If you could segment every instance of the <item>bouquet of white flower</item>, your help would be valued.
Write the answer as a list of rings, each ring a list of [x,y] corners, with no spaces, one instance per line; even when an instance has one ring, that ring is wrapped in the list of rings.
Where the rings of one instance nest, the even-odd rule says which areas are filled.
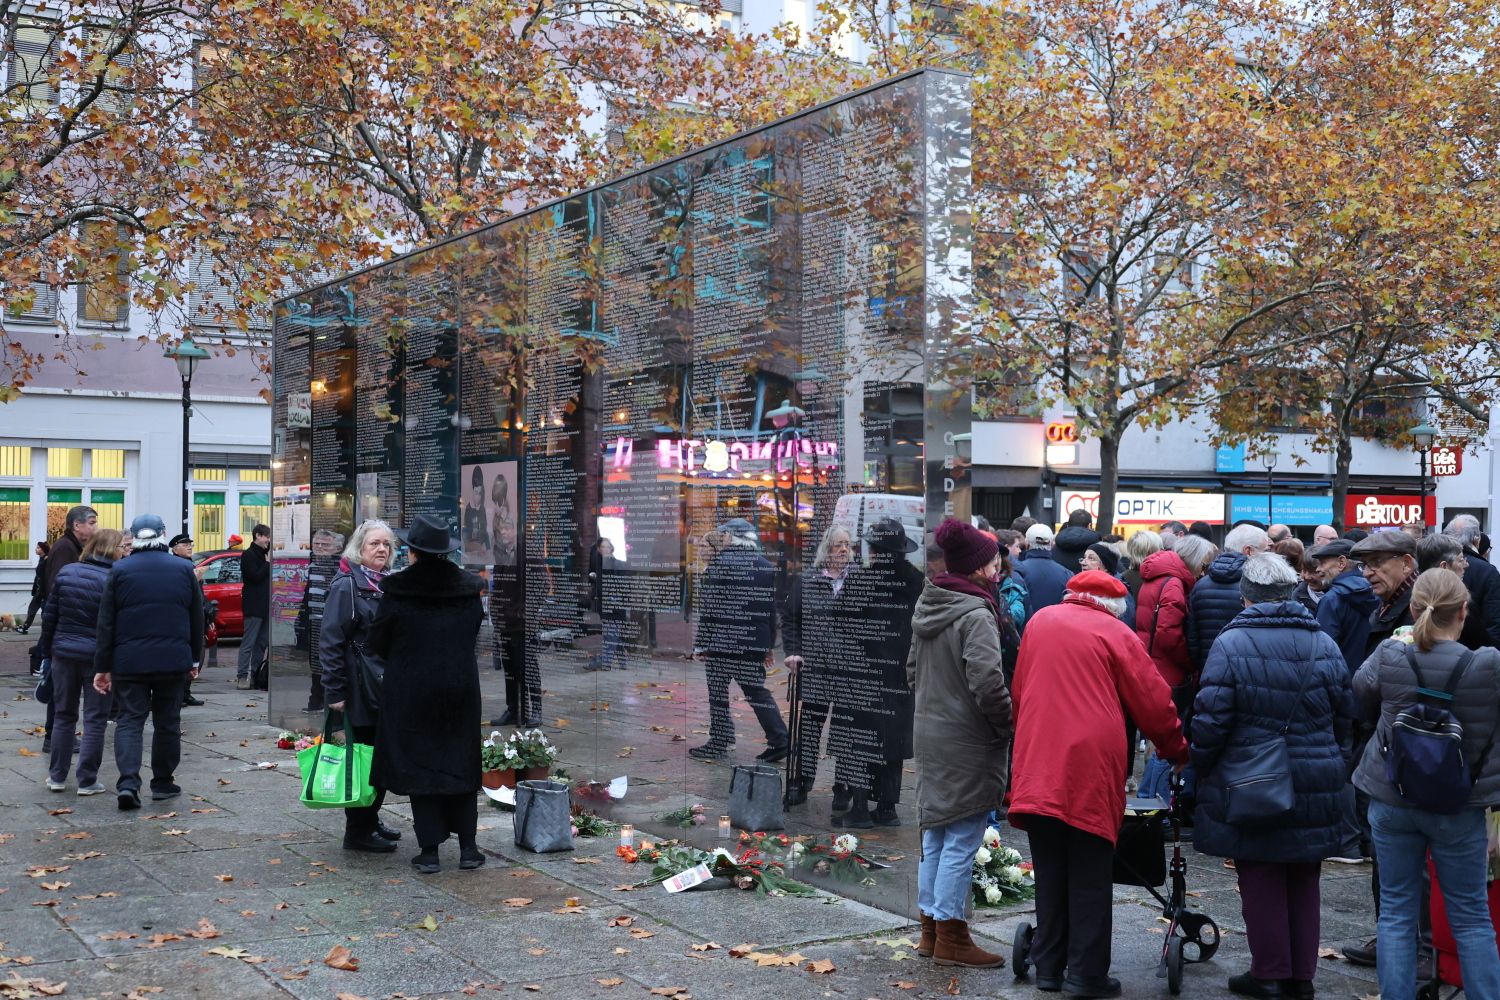
[[[983,845],[978,850],[973,864],[971,886],[976,906],[996,906],[1032,898],[1035,890],[1030,864],[1024,862],[1019,853],[1001,843],[999,833],[993,826],[985,830]]]

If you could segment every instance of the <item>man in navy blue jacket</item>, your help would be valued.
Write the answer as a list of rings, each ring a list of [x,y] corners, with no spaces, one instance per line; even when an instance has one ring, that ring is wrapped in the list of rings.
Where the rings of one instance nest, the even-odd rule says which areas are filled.
[[[139,809],[144,720],[149,711],[153,721],[151,794],[154,801],[175,798],[182,790],[172,781],[181,753],[180,714],[185,683],[197,674],[204,644],[203,597],[191,563],[169,553],[164,523],[158,515],[144,514],[132,521],[133,553],[115,565],[106,581],[97,622],[94,688],[104,694],[114,689],[118,714],[115,737],[118,806],[122,810]]]
[[[1061,603],[1067,584],[1073,573],[1053,558],[1054,535],[1051,529],[1043,524],[1034,524],[1026,530],[1027,548],[1015,566],[1015,571],[1021,578],[1027,588],[1027,620],[1044,608]]]
[[[1357,565],[1350,557],[1354,544],[1344,539],[1338,539],[1312,550],[1310,554],[1317,563],[1325,594],[1317,605],[1316,616],[1319,626],[1337,643],[1349,669],[1351,678],[1365,660],[1370,630],[1370,615],[1379,607],[1380,601]]]

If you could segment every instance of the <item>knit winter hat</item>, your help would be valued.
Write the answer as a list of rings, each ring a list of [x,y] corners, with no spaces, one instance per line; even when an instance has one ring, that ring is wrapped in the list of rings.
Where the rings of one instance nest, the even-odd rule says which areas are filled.
[[[988,565],[998,554],[998,544],[995,539],[967,523],[950,517],[942,523],[935,533],[935,541],[943,551],[945,564],[948,571],[960,575],[970,574]]]
[[[1072,576],[1066,585],[1066,590],[1072,593],[1109,599],[1126,597],[1128,592],[1125,584],[1117,578],[1101,571],[1085,571]]]
[[[1118,554],[1107,543],[1099,542],[1088,546],[1088,550],[1092,551],[1098,556],[1106,571],[1112,574],[1117,571],[1119,559]]]

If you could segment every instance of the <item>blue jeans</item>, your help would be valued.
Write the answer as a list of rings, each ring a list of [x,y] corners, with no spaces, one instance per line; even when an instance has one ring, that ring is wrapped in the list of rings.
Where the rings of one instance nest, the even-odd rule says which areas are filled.
[[[1500,998],[1500,956],[1497,952],[1495,927],[1491,923],[1486,890],[1487,842],[1484,809],[1467,809],[1455,815],[1439,815],[1412,808],[1393,806],[1371,798],[1369,816],[1380,869],[1381,904],[1378,925],[1377,967],[1382,1000],[1411,1000],[1415,996],[1417,934],[1423,871],[1430,850],[1458,951],[1466,995],[1475,998]]]
[[[988,811],[922,831],[922,854],[918,874],[919,910],[937,920],[965,919],[971,893],[973,861],[982,842],[989,816]]]

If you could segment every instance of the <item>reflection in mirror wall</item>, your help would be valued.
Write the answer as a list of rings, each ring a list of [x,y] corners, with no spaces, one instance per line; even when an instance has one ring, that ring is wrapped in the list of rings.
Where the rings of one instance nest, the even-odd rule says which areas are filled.
[[[629,778],[624,798],[596,797],[590,807],[647,835],[715,846],[732,791],[766,816],[812,844],[852,832],[875,867],[835,888],[903,910],[914,897],[918,842],[913,791],[912,707],[904,672],[912,608],[922,584],[926,540],[945,514],[968,517],[969,393],[961,344],[969,306],[969,116],[966,78],[922,71],[280,302],[275,325],[274,557],[276,561],[271,720],[288,729],[319,725],[323,703],[317,649],[328,584],[357,525],[373,517],[401,526],[423,512],[444,519],[460,546],[453,557],[488,582],[480,661],[488,729],[537,725],[562,749],[558,765],[576,782]],[[732,768],[768,760],[755,788]],[[798,876],[830,883],[839,874],[802,866]]]

